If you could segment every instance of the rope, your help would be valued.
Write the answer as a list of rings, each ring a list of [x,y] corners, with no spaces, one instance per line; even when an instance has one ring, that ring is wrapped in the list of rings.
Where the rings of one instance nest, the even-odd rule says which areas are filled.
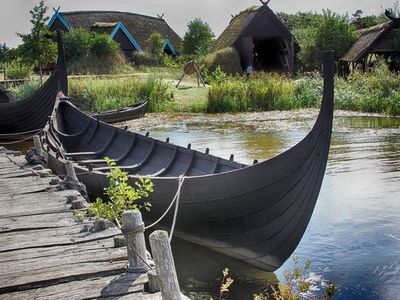
[[[175,206],[175,210],[172,224],[169,238],[169,242],[171,242],[172,237],[176,222],[178,209],[179,201],[181,190],[181,188],[186,177],[185,178],[182,174],[179,178],[177,191],[174,197],[169,206],[159,219],[150,225],[146,226],[145,229],[148,229],[158,224],[167,214],[172,207],[175,202],[176,202]]]
[[[0,142],[0,145],[11,145],[21,143],[29,140],[33,138],[33,136],[37,135],[37,134],[41,133],[42,129],[41,129],[37,131],[36,131],[31,135],[26,138],[19,140],[11,142]],[[23,132],[19,134],[22,134],[29,133],[33,131],[29,131],[27,132]]]

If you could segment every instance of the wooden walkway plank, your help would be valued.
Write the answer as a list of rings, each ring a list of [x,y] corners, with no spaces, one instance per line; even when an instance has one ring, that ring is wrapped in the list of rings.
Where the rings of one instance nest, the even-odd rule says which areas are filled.
[[[125,274],[118,276],[112,276],[91,278],[86,280],[74,281],[53,286],[44,287],[39,289],[18,292],[7,294],[7,298],[3,298],[0,294],[0,299],[18,300],[23,299],[40,299],[44,300],[55,299],[63,300],[78,299],[94,299],[112,297],[116,297],[124,295],[129,295],[131,299],[140,299],[140,295],[143,290],[144,283],[147,282],[147,275],[138,276],[137,274]]]

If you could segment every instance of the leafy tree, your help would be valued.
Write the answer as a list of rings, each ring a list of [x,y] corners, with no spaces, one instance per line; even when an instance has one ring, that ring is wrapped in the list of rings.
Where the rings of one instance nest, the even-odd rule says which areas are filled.
[[[51,35],[46,24],[49,17],[45,17],[48,8],[45,4],[44,0],[40,0],[40,5],[34,6],[33,10],[30,10],[32,27],[30,34],[22,34],[18,33],[17,35],[22,38],[23,44],[18,47],[19,54],[24,62],[37,66],[39,69],[40,76],[42,77],[43,66],[55,60],[57,55],[57,45],[50,39]]]
[[[188,23],[188,29],[183,39],[182,46],[182,50],[184,54],[189,55],[206,55],[210,47],[213,42],[215,36],[210,27],[207,23],[198,18]]]
[[[335,59],[338,59],[344,55],[356,40],[358,36],[353,25],[349,24],[349,20],[347,15],[342,16],[333,12],[329,10],[323,10],[323,20],[318,28],[316,36],[316,46],[320,51],[333,50],[335,51]]]
[[[160,33],[156,32],[155,32],[151,34],[148,40],[148,44],[150,45],[150,54],[158,58],[162,56],[163,52],[163,46],[165,42]]]

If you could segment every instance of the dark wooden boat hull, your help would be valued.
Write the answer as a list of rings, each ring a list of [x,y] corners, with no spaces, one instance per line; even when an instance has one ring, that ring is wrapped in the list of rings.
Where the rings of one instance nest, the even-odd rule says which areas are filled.
[[[148,101],[141,101],[141,102],[125,107],[121,109],[105,111],[91,115],[95,118],[97,118],[102,121],[110,124],[113,123],[121,122],[140,118],[144,116],[147,111],[149,103]]]
[[[0,104],[2,103],[6,103],[15,102],[15,98],[11,95],[10,91],[8,91],[0,82]]]
[[[58,54],[58,59],[56,69],[44,84],[31,96],[18,102],[4,103],[0,104],[0,143],[3,141],[18,139],[24,139],[42,130],[53,110],[57,94],[61,90],[65,95],[67,92],[67,74],[63,47],[61,39],[61,33],[57,32]]]
[[[271,159],[249,166],[159,141],[107,125],[85,115],[67,102],[61,101],[45,129],[44,141],[48,145],[49,167],[61,174],[65,174],[65,163],[67,159],[76,161],[76,170],[79,180],[86,185],[91,196],[103,196],[103,188],[108,185],[105,168],[99,168],[105,164],[97,159],[106,156],[116,159],[121,168],[130,172],[129,181],[132,185],[139,176],[151,178],[155,185],[155,192],[150,195],[149,199],[152,204],[151,212],[143,212],[146,221],[151,222],[159,218],[167,208],[176,193],[180,176],[185,176],[181,192],[176,228],[173,235],[251,264],[267,271],[275,271],[292,254],[304,233],[313,211],[320,189],[325,171],[329,151],[332,128],[333,110],[333,82],[334,66],[332,53],[325,53],[323,58],[324,66],[324,93],[320,112],[314,127],[305,138],[292,148]],[[161,226],[168,229],[171,223],[172,211],[163,221]]]

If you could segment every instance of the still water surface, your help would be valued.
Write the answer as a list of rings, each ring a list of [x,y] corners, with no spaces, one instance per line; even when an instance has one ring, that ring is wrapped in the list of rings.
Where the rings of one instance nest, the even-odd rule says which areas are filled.
[[[311,271],[325,280],[334,282],[340,287],[334,299],[400,299],[400,118],[391,118],[342,112],[337,112],[334,121],[334,129],[330,154],[326,173],[317,204],[307,230],[295,252],[302,264],[309,258],[312,262]],[[232,152],[236,161],[251,164],[254,159],[264,160],[276,155],[292,146],[304,137],[313,125],[317,112],[311,109],[292,112],[279,112],[226,115],[150,115],[143,119],[126,124],[132,129],[143,133],[149,129],[151,137],[162,139],[170,137],[171,142],[184,146],[190,141],[193,149],[204,151],[208,147],[212,154],[228,158]],[[239,264],[195,246],[176,240],[173,248],[181,284],[185,286],[185,290],[202,299],[218,295],[219,275],[225,266],[229,267],[235,280],[229,299],[252,299],[252,294],[277,279],[282,280],[284,271],[294,267],[291,259],[273,274],[264,273]]]

